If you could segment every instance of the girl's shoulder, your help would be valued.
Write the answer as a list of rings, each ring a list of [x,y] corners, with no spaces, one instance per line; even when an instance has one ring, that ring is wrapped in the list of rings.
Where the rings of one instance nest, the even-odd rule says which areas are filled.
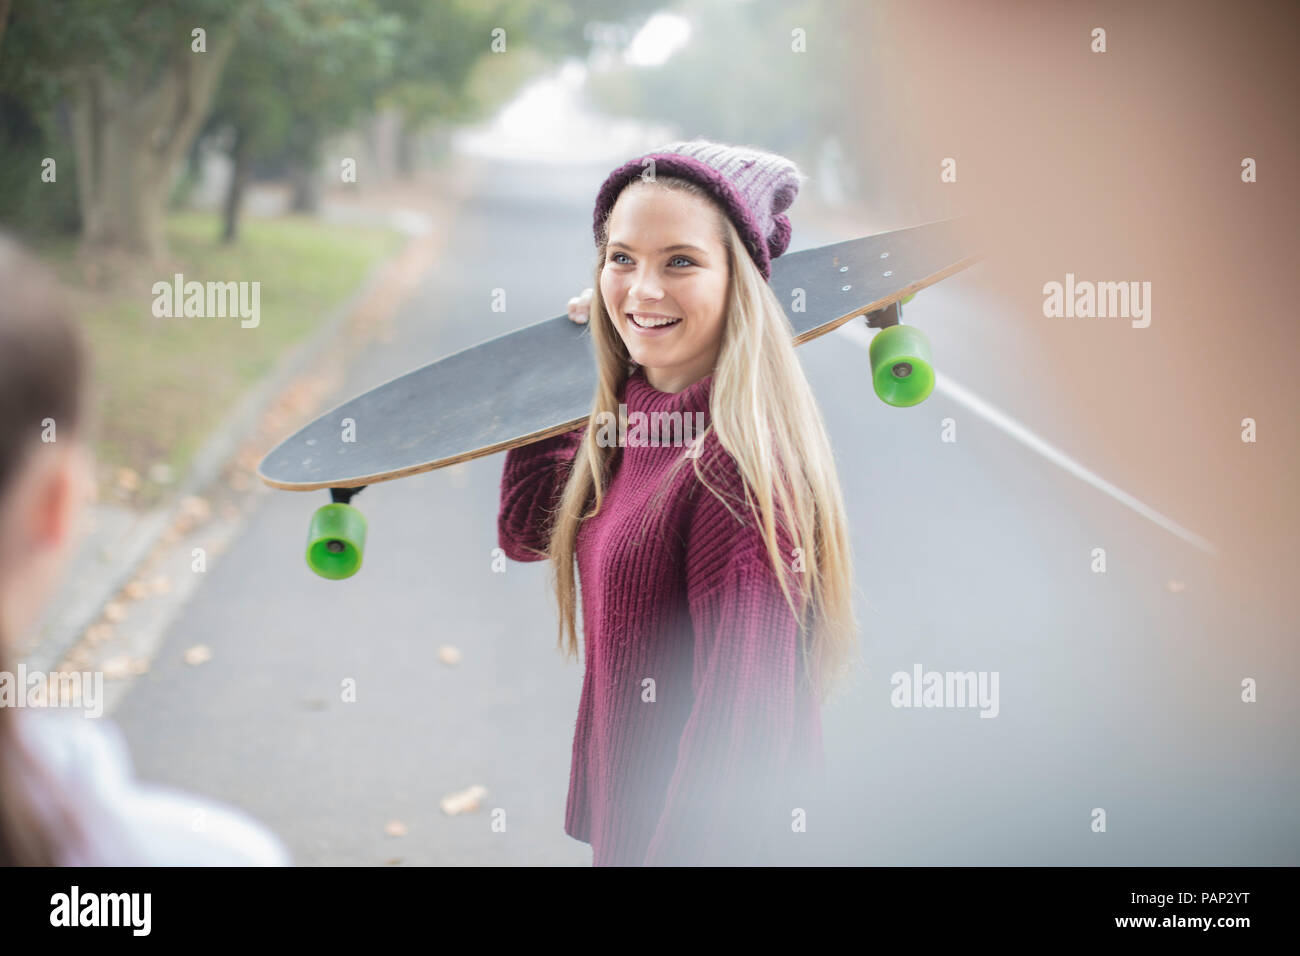
[[[125,785],[130,776],[130,760],[124,736],[116,724],[109,720],[84,716],[80,711],[38,710],[14,711],[15,725],[20,739],[28,752],[56,782],[80,785],[93,780],[100,787],[116,789]]]
[[[17,734],[27,752],[43,771],[44,781],[29,781],[29,786],[39,800],[41,785],[57,786],[61,800],[76,815],[85,836],[83,846],[68,848],[67,865],[199,865],[266,866],[291,865],[288,851],[272,833],[240,809],[164,786],[148,784],[136,780],[126,740],[118,725],[104,717],[90,718],[77,711],[15,711]]]

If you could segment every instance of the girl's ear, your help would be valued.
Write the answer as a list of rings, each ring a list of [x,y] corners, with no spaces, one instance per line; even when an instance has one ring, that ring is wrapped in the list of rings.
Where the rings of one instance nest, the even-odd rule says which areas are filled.
[[[59,551],[69,544],[76,531],[76,522],[94,487],[91,481],[91,465],[88,453],[77,445],[60,448],[44,460],[33,477],[32,503],[28,525],[34,546]]]

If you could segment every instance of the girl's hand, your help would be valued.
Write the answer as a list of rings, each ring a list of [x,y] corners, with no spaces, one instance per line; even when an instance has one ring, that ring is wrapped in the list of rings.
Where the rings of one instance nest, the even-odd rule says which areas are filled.
[[[588,321],[590,305],[593,293],[593,288],[587,288],[581,294],[570,299],[568,303],[568,317],[577,324],[584,324]]]

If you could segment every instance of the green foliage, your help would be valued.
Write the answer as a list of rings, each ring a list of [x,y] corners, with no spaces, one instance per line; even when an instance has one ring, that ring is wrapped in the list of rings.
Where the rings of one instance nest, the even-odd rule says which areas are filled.
[[[176,74],[177,59],[191,55],[191,30],[203,26],[209,38],[234,22],[237,39],[205,121],[204,133],[233,129],[243,137],[244,155],[259,168],[312,167],[326,136],[354,125],[360,115],[381,106],[397,106],[409,131],[435,123],[476,120],[514,94],[518,87],[561,58],[585,55],[590,43],[589,23],[642,20],[662,4],[659,0],[190,0],[15,0],[0,46],[0,145],[6,159],[0,177],[0,218],[43,228],[69,228],[75,221],[75,164],[66,115],[72,91],[156,89]],[[59,189],[41,189],[39,160],[52,155],[59,163]],[[506,53],[492,51],[496,30],[504,31]],[[190,182],[182,179],[172,196],[183,196]]]
[[[111,76],[129,74],[147,79],[159,75],[169,60],[189,51],[192,29],[224,25],[243,11],[247,4],[221,0],[188,0],[184,3],[153,0],[14,0],[9,24],[0,53],[0,89],[12,93],[37,110],[50,108],[69,85],[86,75],[86,67],[93,64]]]
[[[80,227],[77,205],[75,156],[66,137],[62,135],[48,115],[35,114],[20,100],[8,93],[0,92],[0,185],[0,223],[8,230],[31,236],[73,233]],[[42,181],[42,163],[47,157],[55,161],[56,183]]]
[[[0,46],[0,181],[0,222],[28,236],[73,232],[80,226],[77,162],[66,109],[72,91],[89,83],[100,89],[106,80],[126,78],[145,85],[159,82],[178,57],[191,55],[192,31],[199,26],[212,32],[240,14],[242,5],[228,0],[192,0],[186,3],[132,0],[14,0]],[[41,181],[41,163],[47,156],[57,163],[57,182]]]
[[[253,155],[267,158],[292,153],[309,163],[324,136],[353,124],[358,114],[371,107],[392,76],[397,40],[404,27],[399,17],[383,13],[371,0],[264,0],[242,24],[235,53],[225,73],[206,127],[209,132],[228,126],[238,129]]]
[[[418,128],[436,120],[463,121],[478,119],[505,100],[523,82],[540,73],[548,63],[572,56],[584,56],[588,48],[587,24],[596,20],[623,20],[642,17],[661,6],[660,0],[572,0],[566,3],[525,0],[377,0],[385,9],[401,17],[405,27],[400,39],[393,81],[383,101],[401,109],[408,128]],[[504,37],[505,53],[492,51],[493,37]]]

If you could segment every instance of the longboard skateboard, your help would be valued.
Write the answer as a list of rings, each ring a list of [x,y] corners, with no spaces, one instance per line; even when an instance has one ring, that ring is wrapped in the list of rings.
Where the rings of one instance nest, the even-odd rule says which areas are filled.
[[[281,442],[260,462],[259,477],[273,487],[295,491],[330,489],[332,501],[315,512],[309,530],[307,562],[314,572],[332,580],[350,577],[360,568],[366,532],[365,518],[348,501],[368,485],[417,474],[532,443],[576,428],[588,419],[596,386],[596,360],[589,328],[562,315],[510,332],[411,371],[334,408]],[[972,251],[969,223],[947,220],[786,254],[773,261],[770,285],[790,318],[796,345],[812,340],[861,315],[879,331],[869,349],[874,390],[884,402],[897,406],[916,405],[930,395],[934,382],[929,342],[919,329],[899,324],[902,307],[916,292],[972,265],[980,257]]]

